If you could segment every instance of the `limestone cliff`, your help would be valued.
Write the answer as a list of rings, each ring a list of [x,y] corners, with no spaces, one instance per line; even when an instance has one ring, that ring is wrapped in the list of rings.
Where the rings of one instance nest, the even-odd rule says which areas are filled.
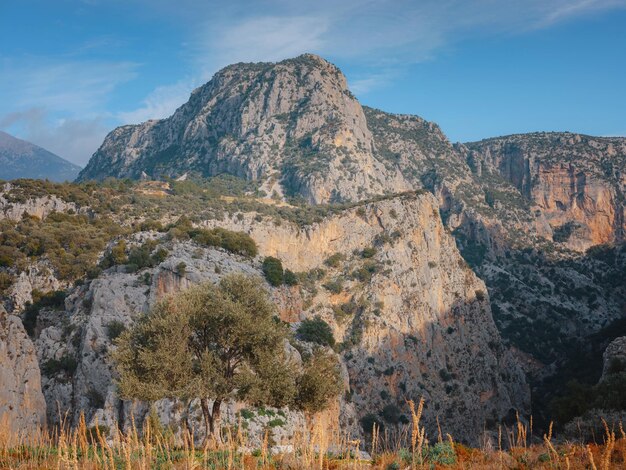
[[[36,439],[38,433],[46,422],[46,403],[42,394],[39,368],[35,351],[33,344],[26,334],[19,317],[7,313],[4,308],[0,305],[0,429],[17,440],[24,442]]]
[[[515,185],[524,196],[533,201],[546,217],[554,232],[554,240],[565,243],[571,249],[583,251],[593,245],[623,241],[626,230],[624,195],[626,180],[626,138],[605,138],[566,133],[535,133],[489,139],[466,145],[473,151],[478,153],[482,161],[498,169],[501,175]]]
[[[49,404],[58,402],[75,417],[80,410],[88,411],[88,419],[111,425],[115,419],[124,422],[131,412],[131,404],[118,401],[112,381],[113,373],[107,353],[111,347],[111,324],[129,325],[159,297],[205,279],[215,280],[231,271],[259,275],[262,256],[280,256],[285,267],[301,273],[301,286],[270,289],[284,320],[294,324],[319,314],[332,326],[337,339],[343,343],[342,361],[346,370],[351,402],[341,402],[346,429],[358,429],[358,419],[372,413],[387,421],[387,426],[396,426],[406,411],[405,399],[427,398],[425,421],[434,434],[436,416],[444,417],[445,430],[462,440],[476,443],[485,428],[513,415],[516,410],[523,414],[529,412],[529,394],[524,375],[502,343],[492,318],[485,286],[465,264],[439,217],[436,200],[430,195],[412,193],[352,207],[304,228],[285,221],[277,226],[275,220],[265,219],[257,213],[244,213],[220,221],[206,220],[203,225],[245,230],[258,242],[260,257],[252,261],[218,250],[202,248],[192,243],[165,242],[171,256],[158,267],[129,275],[120,268],[113,269],[68,295],[66,312],[49,312],[41,319],[42,330],[36,344],[42,364],[72,356],[78,360],[74,370],[60,369],[44,373],[44,390]],[[180,403],[159,404],[164,419],[180,420]],[[329,267],[324,261],[338,252],[340,261]],[[176,268],[182,261],[186,265],[184,275]],[[291,423],[298,423],[298,416],[290,416]],[[233,417],[237,407],[228,412]]]

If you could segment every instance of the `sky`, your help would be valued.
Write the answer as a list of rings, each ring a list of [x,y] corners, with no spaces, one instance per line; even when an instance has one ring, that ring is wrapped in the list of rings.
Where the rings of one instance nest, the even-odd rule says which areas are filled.
[[[237,62],[276,61],[306,52],[316,53],[336,64],[346,74],[350,88],[363,104],[396,113],[415,114],[438,123],[452,142],[466,142],[499,135],[537,131],[567,131],[606,136],[626,135],[626,0],[155,0],[0,0],[0,129],[35,143],[79,165],[85,165],[110,130],[120,125],[166,117],[187,100],[192,89],[208,81],[222,66]]]

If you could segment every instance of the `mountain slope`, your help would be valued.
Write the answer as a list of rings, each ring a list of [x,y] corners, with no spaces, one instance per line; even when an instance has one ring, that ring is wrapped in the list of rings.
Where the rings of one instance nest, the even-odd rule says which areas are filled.
[[[50,152],[40,147],[23,140],[14,137],[0,130],[0,179],[9,180],[21,178],[46,179],[53,181],[71,181],[75,179],[81,169],[77,166]]]

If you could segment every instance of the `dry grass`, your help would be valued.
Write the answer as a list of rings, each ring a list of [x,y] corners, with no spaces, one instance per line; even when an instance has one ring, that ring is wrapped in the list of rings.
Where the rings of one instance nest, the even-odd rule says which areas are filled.
[[[408,401],[413,423],[393,432],[381,430],[375,427],[367,446],[372,458],[364,459],[359,451],[365,446],[361,441],[351,439],[338,427],[337,408],[314,417],[307,428],[296,433],[292,441],[282,453],[271,452],[269,435],[265,435],[259,448],[250,449],[248,438],[240,424],[223,430],[224,444],[219,448],[197,449],[190,433],[183,434],[176,444],[171,436],[151,429],[148,420],[141,430],[133,424],[128,432],[105,436],[98,426],[88,429],[82,416],[74,430],[63,425],[59,429],[33,435],[7,432],[7,423],[0,423],[0,469],[83,469],[87,470],[142,469],[312,469],[368,469],[393,470],[416,469],[581,469],[604,470],[626,467],[626,435],[621,425],[616,431],[603,421],[605,433],[602,443],[586,445],[556,441],[552,435],[552,425],[541,441],[532,443],[532,420],[526,424],[520,420],[511,428],[500,428],[498,435],[498,449],[470,448],[455,442],[450,434],[442,435],[440,427],[430,443],[425,429],[420,423],[424,403],[423,399],[416,405]]]

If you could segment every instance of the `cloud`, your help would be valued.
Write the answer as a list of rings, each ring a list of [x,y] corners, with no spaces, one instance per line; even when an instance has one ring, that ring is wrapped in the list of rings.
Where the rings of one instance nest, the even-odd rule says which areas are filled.
[[[53,119],[43,108],[31,108],[26,110],[8,114],[0,119],[0,129],[4,129],[12,134],[42,147],[80,166],[84,166],[94,152],[99,146],[110,129],[110,125],[101,117],[82,119]]]
[[[16,60],[6,59],[1,61],[0,74],[0,100],[5,106],[9,104],[15,109],[25,109],[33,107],[42,107],[52,111],[64,111],[75,115],[91,113],[106,102],[113,90],[119,85],[136,77],[138,64],[126,61],[115,62],[111,61],[81,60],[52,60],[41,57],[32,57],[25,60]]]
[[[343,0],[339,3],[335,0],[266,0],[259,2],[244,1],[152,0],[151,6],[171,16],[172,21],[184,22],[190,31],[187,47],[194,78],[155,89],[145,100],[142,108],[122,114],[127,121],[163,117],[182,104],[192,88],[206,81],[221,67],[236,62],[276,61],[306,52],[312,52],[364,67],[395,69],[434,58],[439,51],[449,45],[476,34],[516,34],[547,27],[559,22],[593,13],[626,6],[626,0],[475,0]],[[353,91],[358,94],[367,93],[387,84],[393,74],[375,72],[350,80]],[[142,3],[148,0],[135,0]]]
[[[382,73],[377,73],[361,76],[360,77],[349,81],[349,87],[351,91],[357,95],[364,95],[388,85],[393,82],[394,78],[399,74],[394,70],[390,70]]]
[[[198,42],[201,58],[208,50],[213,58],[208,63],[203,63],[205,70],[238,62],[277,61],[301,54],[306,51],[318,51],[324,49],[324,35],[328,31],[329,23],[328,18],[309,16],[265,16],[247,19],[235,24],[226,26],[215,32],[205,35],[201,35]]]
[[[179,81],[171,85],[161,86],[152,91],[143,101],[140,107],[134,110],[124,112],[120,112],[117,116],[123,124],[136,124],[151,119],[158,119],[168,117],[189,98],[191,91],[200,84],[200,79],[188,78]]]
[[[0,128],[49,150],[79,165],[84,165],[97,148],[112,125],[107,105],[112,93],[121,84],[137,77],[137,64],[125,61],[98,61],[64,57],[57,59],[38,57],[29,57],[17,60],[11,59],[0,60],[0,101],[5,109],[14,111],[0,116]]]

